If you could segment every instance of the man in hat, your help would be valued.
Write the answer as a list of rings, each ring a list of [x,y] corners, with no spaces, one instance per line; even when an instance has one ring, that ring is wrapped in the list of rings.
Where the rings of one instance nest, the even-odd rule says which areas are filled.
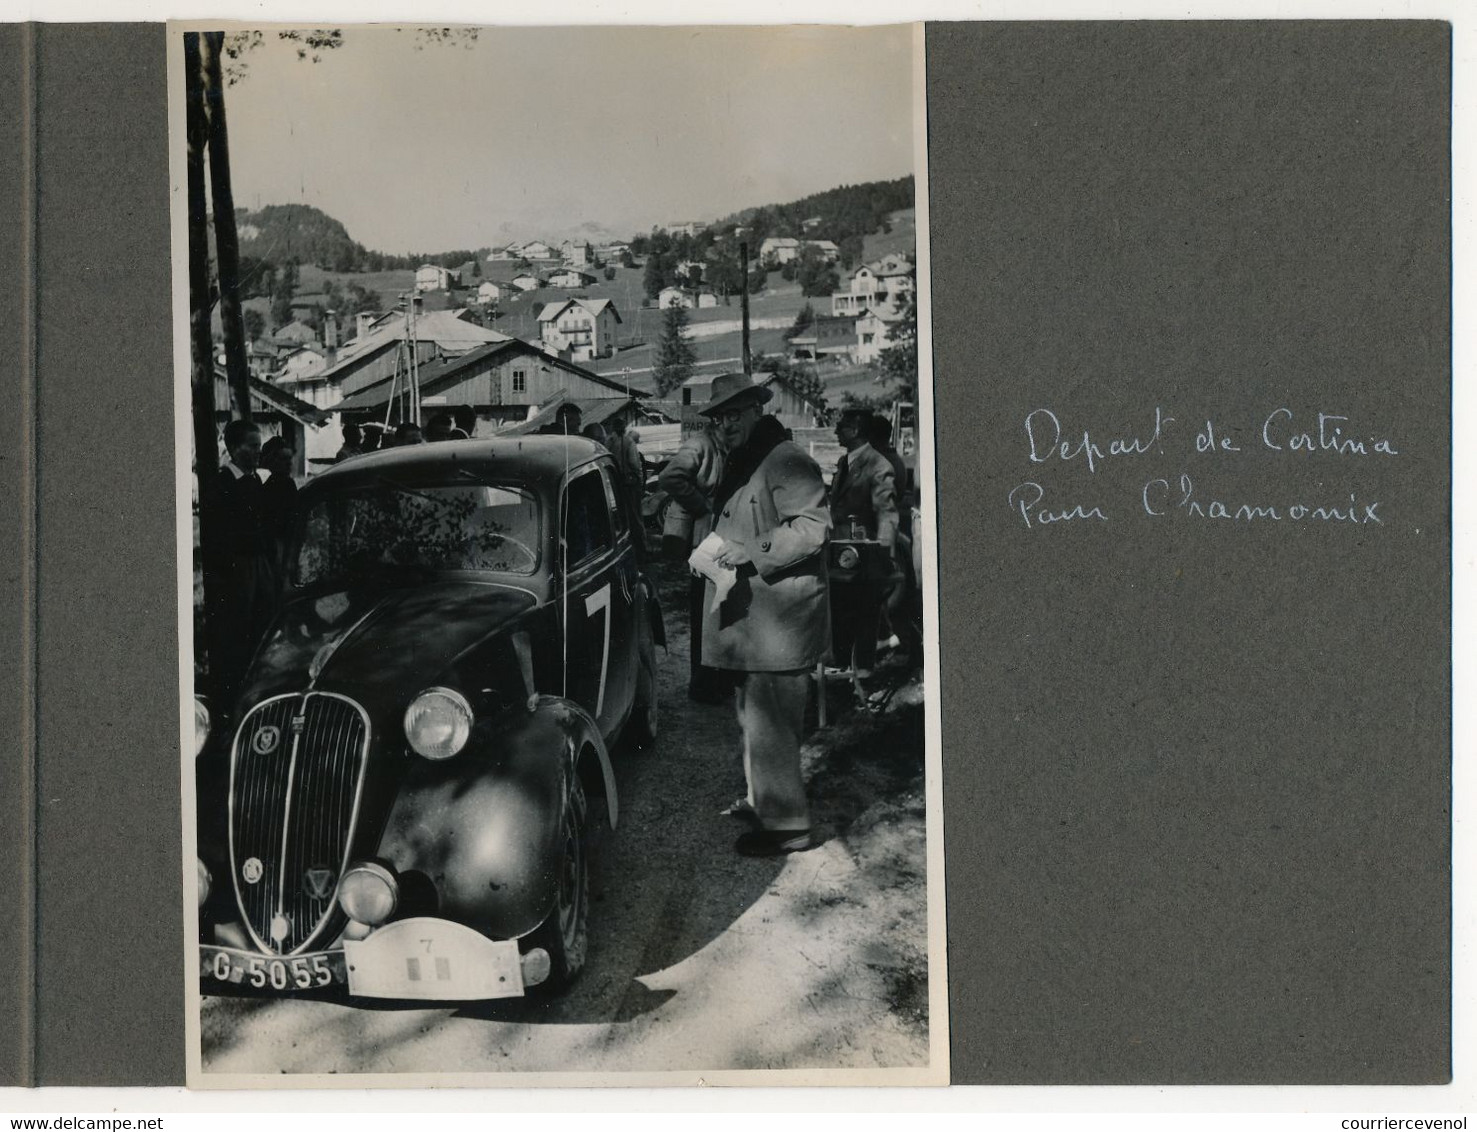
[[[800,747],[811,672],[826,651],[830,633],[825,552],[830,526],[824,483],[817,463],[788,439],[787,429],[761,408],[773,395],[742,372],[717,376],[703,414],[717,422],[728,456],[713,499],[714,531],[723,540],[716,556],[720,565],[737,572],[737,581],[715,610],[715,588],[710,581],[705,590],[702,663],[732,673],[737,683],[735,702],[743,736],[748,798],[735,811],[753,819],[757,827],[738,838],[735,848],[745,856],[775,856],[815,846],[800,768]]]

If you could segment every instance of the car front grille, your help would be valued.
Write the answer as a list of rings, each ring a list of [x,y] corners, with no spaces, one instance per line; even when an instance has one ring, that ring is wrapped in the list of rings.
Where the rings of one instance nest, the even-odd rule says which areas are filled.
[[[287,955],[308,949],[334,921],[336,889],[349,853],[358,807],[369,737],[368,717],[357,703],[336,694],[312,692],[268,699],[245,715],[232,751],[230,835],[233,880],[244,921],[259,947],[270,953]]]

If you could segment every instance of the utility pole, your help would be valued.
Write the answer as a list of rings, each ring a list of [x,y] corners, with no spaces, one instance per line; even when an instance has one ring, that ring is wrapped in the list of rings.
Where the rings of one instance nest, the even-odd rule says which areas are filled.
[[[747,375],[752,375],[752,366],[750,350],[749,280],[748,253],[748,240],[741,240],[739,245],[742,280],[741,304],[743,372]]]
[[[217,272],[228,381],[235,415],[244,420],[252,420],[249,387],[249,377],[239,290],[239,255],[230,170],[220,57],[225,32],[204,32],[198,38],[203,91],[203,109],[208,142],[211,190],[216,240]]]

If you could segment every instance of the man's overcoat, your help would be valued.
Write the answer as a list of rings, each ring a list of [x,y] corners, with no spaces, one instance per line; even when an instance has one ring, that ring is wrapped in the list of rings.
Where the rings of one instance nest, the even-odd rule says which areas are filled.
[[[739,569],[739,580],[716,612],[711,608],[715,590],[709,581],[705,595],[702,646],[703,664],[716,668],[750,672],[794,671],[811,668],[827,653],[830,636],[828,585],[825,552],[830,527],[825,488],[818,465],[795,444],[784,440],[773,447],[747,481],[726,502],[715,519],[714,530],[727,541],[744,546],[752,561]]]

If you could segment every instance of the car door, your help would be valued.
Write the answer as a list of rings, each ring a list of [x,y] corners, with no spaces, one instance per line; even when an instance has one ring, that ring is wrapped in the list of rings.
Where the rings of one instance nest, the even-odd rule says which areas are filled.
[[[576,471],[566,483],[561,498],[560,567],[564,586],[559,597],[565,694],[594,715],[603,734],[609,735],[629,705],[634,676],[631,654],[631,581],[620,570],[622,554],[619,546],[607,475],[597,463]]]

